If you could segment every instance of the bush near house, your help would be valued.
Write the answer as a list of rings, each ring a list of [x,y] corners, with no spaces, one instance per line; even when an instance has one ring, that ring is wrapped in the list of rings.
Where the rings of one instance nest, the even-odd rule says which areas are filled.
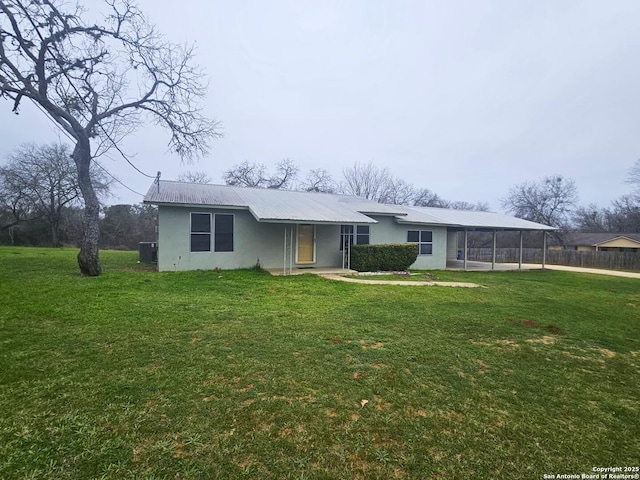
[[[379,245],[353,245],[351,255],[351,268],[357,271],[402,271],[406,270],[416,261],[418,254],[418,244],[381,244]]]

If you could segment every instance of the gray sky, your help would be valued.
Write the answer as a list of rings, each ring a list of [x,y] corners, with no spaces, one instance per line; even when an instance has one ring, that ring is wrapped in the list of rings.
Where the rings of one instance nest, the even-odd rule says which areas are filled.
[[[488,202],[493,210],[501,210],[499,201],[514,184],[558,173],[576,180],[582,204],[595,203],[602,207],[630,189],[624,183],[627,172],[640,155],[640,28],[640,4],[637,0],[437,1],[297,1],[139,0],[140,7],[165,36],[176,42],[196,42],[198,63],[205,69],[211,84],[204,111],[223,124],[224,137],[214,142],[209,156],[188,167],[167,150],[168,135],[161,130],[141,129],[122,145],[140,169],[152,175],[161,170],[163,179],[173,179],[183,170],[204,170],[219,184],[224,171],[245,160],[271,165],[289,157],[305,172],[312,168],[326,168],[338,179],[344,166],[370,161],[418,187],[427,187],[446,199]],[[0,159],[24,142],[47,142],[62,137],[43,115],[25,102],[19,117],[10,113],[12,103],[0,100]],[[114,152],[100,162],[130,188],[144,194],[152,182],[135,171]],[[119,186],[109,203],[136,203],[142,198]],[[98,0],[83,0],[88,9],[103,8]]]

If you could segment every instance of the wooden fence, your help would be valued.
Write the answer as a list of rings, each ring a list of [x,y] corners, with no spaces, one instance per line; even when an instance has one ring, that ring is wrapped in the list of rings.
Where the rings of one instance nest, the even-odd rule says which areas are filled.
[[[640,270],[640,253],[626,253],[598,251],[547,250],[546,263],[551,264],[593,268],[600,268],[616,270]],[[519,263],[519,248],[496,248],[496,263]],[[492,262],[492,248],[469,248],[467,260],[488,262]],[[522,254],[523,263],[542,263],[542,249],[530,248],[524,248]]]

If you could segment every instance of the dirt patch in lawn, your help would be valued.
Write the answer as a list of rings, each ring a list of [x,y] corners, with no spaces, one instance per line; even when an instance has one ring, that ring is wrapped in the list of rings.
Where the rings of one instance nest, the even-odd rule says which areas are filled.
[[[526,327],[533,327],[540,328],[548,332],[555,334],[563,334],[566,332],[561,328],[550,324],[545,326],[541,325],[538,321],[530,319],[525,319],[519,320],[511,318],[507,318],[506,321],[515,324],[519,324]]]

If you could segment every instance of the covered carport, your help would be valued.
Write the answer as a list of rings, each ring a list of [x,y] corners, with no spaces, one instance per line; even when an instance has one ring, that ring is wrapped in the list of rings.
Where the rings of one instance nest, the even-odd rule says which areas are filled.
[[[491,229],[483,228],[462,228],[455,227],[447,229],[449,233],[455,233],[457,241],[457,235],[463,235],[463,248],[455,251],[461,250],[461,254],[460,258],[456,255],[455,259],[447,257],[447,268],[452,268],[465,270],[478,270],[487,268],[487,262],[470,262],[468,258],[469,246],[469,232],[488,232],[492,234],[492,256],[490,264],[490,270],[497,270],[496,253],[498,247],[497,242],[497,237],[499,232],[512,231],[519,233],[518,260],[518,269],[523,270],[523,245],[524,233],[528,231],[542,231],[542,237],[541,246],[542,252],[542,260],[541,265],[544,269],[546,265],[547,237],[547,232],[551,231],[555,229],[549,227],[546,229],[499,229],[495,228]],[[459,242],[456,241],[456,247]]]
[[[398,223],[430,225],[447,227],[447,262],[455,260],[461,261],[462,269],[467,270],[469,266],[468,254],[469,248],[468,242],[469,232],[488,232],[493,235],[491,269],[496,270],[497,233],[506,231],[519,232],[519,257],[518,268],[523,269],[523,237],[525,232],[543,232],[541,246],[543,252],[542,263],[542,269],[546,264],[546,253],[547,233],[557,229],[550,226],[494,212],[457,210],[429,207],[403,207],[407,215],[397,219]],[[463,235],[463,245],[461,258],[457,258],[458,244],[458,235]]]

